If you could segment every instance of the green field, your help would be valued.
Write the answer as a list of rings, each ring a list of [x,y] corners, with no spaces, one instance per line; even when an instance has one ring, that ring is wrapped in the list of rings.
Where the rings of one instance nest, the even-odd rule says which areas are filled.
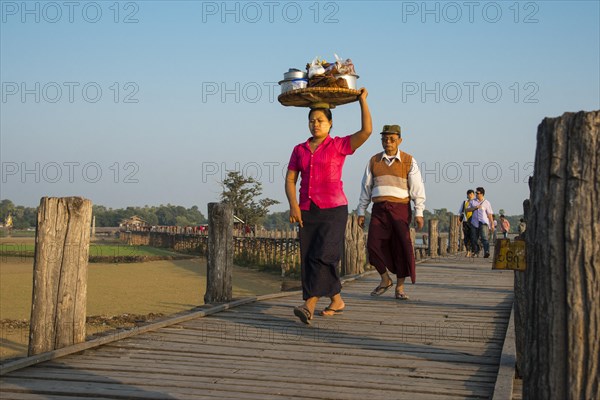
[[[171,257],[180,255],[180,254],[169,250],[145,246],[131,246],[123,244],[91,244],[89,253],[90,257],[145,257],[160,256]],[[11,243],[9,238],[0,244],[0,256],[34,257],[35,244],[29,243],[17,242]]]
[[[13,230],[10,236],[13,237],[28,237],[32,238],[35,237],[35,230]],[[4,228],[0,230],[0,237],[4,237],[3,238],[8,236],[7,230],[8,229]]]

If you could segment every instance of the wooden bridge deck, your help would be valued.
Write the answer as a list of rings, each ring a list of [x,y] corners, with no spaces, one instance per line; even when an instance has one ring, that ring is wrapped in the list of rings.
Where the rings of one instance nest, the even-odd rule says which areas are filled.
[[[426,261],[417,266],[417,285],[407,285],[410,301],[395,301],[392,289],[378,299],[368,296],[380,279],[375,272],[344,284],[343,293],[347,306],[343,315],[328,317],[315,316],[311,326],[302,325],[293,315],[292,308],[301,302],[299,292],[280,297],[265,297],[254,302],[131,337],[95,348],[8,373],[0,378],[0,398],[5,399],[278,399],[286,398],[323,399],[486,399],[492,397],[513,299],[513,272],[491,270],[490,259],[446,258]],[[323,298],[321,308],[328,304]]]

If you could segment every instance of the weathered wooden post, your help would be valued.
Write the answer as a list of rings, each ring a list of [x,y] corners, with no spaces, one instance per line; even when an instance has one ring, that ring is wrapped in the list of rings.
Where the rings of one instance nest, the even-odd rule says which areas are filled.
[[[415,261],[419,261],[420,259],[418,256],[418,252],[416,248],[416,231],[414,227],[410,227],[409,230],[411,242],[413,246],[413,251],[415,259]]]
[[[514,300],[513,304],[514,312],[515,336],[516,360],[516,376],[520,378],[523,376],[524,367],[525,341],[525,333],[527,320],[526,315],[526,294],[525,277],[526,271],[514,270]],[[524,218],[527,221],[529,217],[530,203],[528,198],[523,202]]]
[[[232,273],[234,249],[233,244],[233,209],[230,204],[220,203],[208,203],[208,237],[207,272],[207,283],[206,292],[204,298],[204,303],[226,302],[232,300]]]
[[[453,255],[457,254],[458,252],[461,235],[461,229],[462,227],[459,220],[459,216],[449,213],[449,253]]]
[[[364,272],[364,267],[366,263],[366,251],[363,228],[358,225],[358,216],[354,214],[348,216],[345,235],[344,248],[342,257],[341,274],[344,275],[352,275]]]
[[[447,253],[447,238],[445,234],[438,236],[438,253],[441,257],[445,257]]]
[[[92,201],[79,197],[71,197],[61,198],[43,197],[37,212],[37,230],[36,228],[32,303],[28,354],[31,356],[85,341],[87,276],[92,208]]]
[[[431,258],[437,258],[438,254],[438,219],[430,219],[428,226],[428,241],[429,247],[428,251]]]
[[[530,197],[531,207],[526,233],[527,251],[526,283],[527,324],[523,389],[524,398],[585,399],[598,398],[600,382],[600,252],[598,207],[600,200],[600,111],[567,113],[557,118],[545,118],[538,127],[535,163]]]

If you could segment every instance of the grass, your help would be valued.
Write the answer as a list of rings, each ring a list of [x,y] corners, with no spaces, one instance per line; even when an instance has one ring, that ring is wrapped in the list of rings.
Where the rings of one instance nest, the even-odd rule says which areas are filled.
[[[11,237],[35,237],[35,230],[13,230],[11,233]],[[8,236],[7,231],[6,229],[0,229],[0,237],[6,237]]]
[[[90,257],[128,257],[135,256],[139,257],[162,256],[175,256],[180,254],[169,250],[145,246],[133,246],[122,244],[91,244],[89,252]],[[35,245],[32,243],[11,243],[6,241],[0,244],[0,256],[34,257]]]

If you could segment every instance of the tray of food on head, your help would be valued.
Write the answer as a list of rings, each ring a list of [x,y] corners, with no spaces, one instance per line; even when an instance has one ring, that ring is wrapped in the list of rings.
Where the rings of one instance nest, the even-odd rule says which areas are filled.
[[[278,97],[278,101],[285,106],[307,107],[314,108],[329,108],[357,101],[361,91],[357,89],[357,82],[358,76],[355,72],[354,65],[350,59],[342,60],[336,55],[336,63],[329,63],[324,60],[316,58],[310,63],[306,65],[306,72],[291,67],[284,75],[284,79],[280,81],[281,93]]]

